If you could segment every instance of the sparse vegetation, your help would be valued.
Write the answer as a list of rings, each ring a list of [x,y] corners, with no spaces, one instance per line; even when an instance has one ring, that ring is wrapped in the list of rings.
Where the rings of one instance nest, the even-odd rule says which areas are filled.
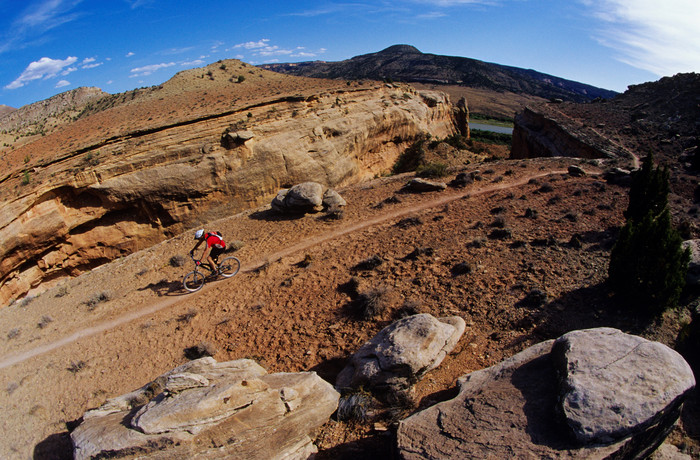
[[[88,309],[88,311],[92,311],[97,308],[99,304],[109,301],[111,299],[111,295],[108,291],[104,291],[93,295],[91,298],[84,302]]]
[[[50,315],[43,315],[37,325],[38,328],[42,329],[48,326],[53,320]]]
[[[10,340],[15,338],[19,336],[21,331],[20,330],[19,328],[13,328],[9,330],[7,334],[7,339]]]
[[[385,286],[381,286],[379,287],[370,289],[359,294],[353,303],[355,315],[362,320],[370,320],[384,313],[388,307],[389,303],[388,298],[389,288]]]
[[[435,178],[444,177],[447,173],[447,165],[443,163],[435,162],[430,162],[430,163],[419,165],[416,169],[416,175],[420,177],[427,178]]]
[[[378,403],[372,394],[362,388],[343,394],[339,401],[337,412],[337,419],[340,421],[366,422],[372,418],[372,410]]]
[[[85,361],[80,360],[78,361],[71,361],[70,365],[67,368],[68,371],[74,374],[76,374],[85,368],[87,364]]]

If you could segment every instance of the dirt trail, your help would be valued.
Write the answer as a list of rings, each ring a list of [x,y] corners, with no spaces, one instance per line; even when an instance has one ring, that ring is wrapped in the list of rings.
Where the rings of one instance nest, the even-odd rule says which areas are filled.
[[[562,169],[538,174],[529,175],[513,182],[501,183],[478,189],[446,195],[391,212],[385,213],[377,217],[352,224],[341,229],[329,232],[306,239],[274,253],[264,256],[253,262],[242,265],[241,272],[248,272],[256,270],[262,266],[344,235],[355,232],[410,214],[439,206],[464,198],[521,186],[534,179],[565,173]],[[93,336],[154,313],[183,301],[183,297],[173,297],[150,305],[146,307],[90,327],[86,327],[60,339],[4,358],[0,363],[0,370],[51,351],[85,338]],[[216,285],[211,282],[196,293],[190,294],[185,298],[190,299],[194,296],[201,296]]]

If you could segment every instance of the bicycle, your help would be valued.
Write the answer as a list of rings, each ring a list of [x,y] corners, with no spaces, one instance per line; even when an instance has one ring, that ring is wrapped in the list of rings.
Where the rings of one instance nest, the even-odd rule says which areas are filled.
[[[190,256],[195,263],[195,267],[193,271],[186,274],[183,279],[183,285],[184,289],[190,292],[196,292],[202,288],[207,278],[213,278],[220,275],[225,278],[230,278],[237,274],[240,269],[240,263],[239,259],[233,256],[229,256],[223,259],[218,265],[218,269],[213,268],[207,263],[203,263],[199,260],[195,259],[191,253]],[[202,271],[198,271],[198,268],[203,268],[209,271],[209,275],[205,275]]]

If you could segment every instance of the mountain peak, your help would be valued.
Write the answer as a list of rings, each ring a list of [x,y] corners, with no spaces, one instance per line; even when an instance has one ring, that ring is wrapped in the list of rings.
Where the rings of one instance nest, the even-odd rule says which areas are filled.
[[[379,52],[378,54],[422,54],[422,52],[413,46],[404,44],[397,44],[399,45],[394,45],[387,48]]]

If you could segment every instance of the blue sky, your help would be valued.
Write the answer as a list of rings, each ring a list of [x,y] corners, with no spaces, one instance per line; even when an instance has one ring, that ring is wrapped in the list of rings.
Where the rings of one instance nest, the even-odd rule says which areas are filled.
[[[316,60],[337,61],[377,51],[395,44],[411,44],[425,53],[467,57],[534,70],[622,92],[629,86],[680,72],[700,71],[700,0],[471,0],[315,1],[117,0],[0,0],[0,104],[19,107],[80,86],[97,86],[110,94],[162,83],[181,70],[205,65],[221,59],[236,58],[251,64]]]

